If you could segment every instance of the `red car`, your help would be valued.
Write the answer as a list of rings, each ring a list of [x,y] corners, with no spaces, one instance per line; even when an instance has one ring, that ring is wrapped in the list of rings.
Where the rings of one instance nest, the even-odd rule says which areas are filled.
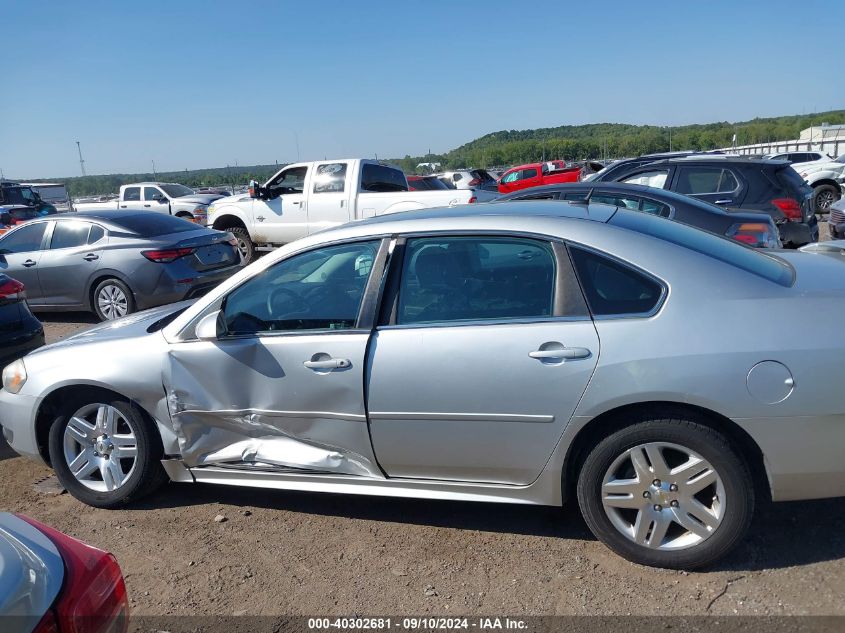
[[[532,163],[511,168],[504,173],[498,183],[498,192],[503,193],[508,193],[536,186],[579,181],[580,166],[573,166],[567,167],[563,161],[551,161],[543,163]]]

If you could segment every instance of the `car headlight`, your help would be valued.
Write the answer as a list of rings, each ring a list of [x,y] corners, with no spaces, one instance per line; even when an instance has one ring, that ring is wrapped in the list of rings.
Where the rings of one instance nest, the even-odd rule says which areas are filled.
[[[2,385],[5,390],[13,394],[17,394],[21,390],[27,379],[27,375],[25,366],[23,360],[19,359],[10,364],[3,369],[2,376]]]

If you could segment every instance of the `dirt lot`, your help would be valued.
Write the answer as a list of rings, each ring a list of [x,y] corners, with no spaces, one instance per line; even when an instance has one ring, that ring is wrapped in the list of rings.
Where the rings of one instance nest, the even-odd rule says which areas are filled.
[[[67,496],[37,492],[33,485],[52,471],[16,456],[5,445],[0,447],[0,509],[22,512],[115,553],[124,571],[134,615],[220,614],[311,615],[396,614],[534,615],[539,614],[845,614],[845,500],[774,505],[761,510],[749,537],[721,567],[700,574],[646,569],[623,561],[590,536],[573,503],[564,509],[351,497],[181,484],[172,484],[139,505],[118,511],[94,510]],[[52,342],[93,322],[84,315],[42,315]]]

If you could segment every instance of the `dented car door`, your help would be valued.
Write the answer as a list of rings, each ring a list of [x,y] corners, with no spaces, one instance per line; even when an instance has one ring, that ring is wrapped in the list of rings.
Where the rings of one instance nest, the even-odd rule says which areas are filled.
[[[164,373],[170,412],[186,467],[216,466],[242,469],[287,470],[381,477],[371,448],[364,405],[364,364],[371,327],[365,323],[375,309],[375,293],[367,290],[372,276],[380,277],[387,244],[372,240],[323,247],[291,256],[263,270],[229,292],[222,301],[217,340],[191,340],[172,345]]]

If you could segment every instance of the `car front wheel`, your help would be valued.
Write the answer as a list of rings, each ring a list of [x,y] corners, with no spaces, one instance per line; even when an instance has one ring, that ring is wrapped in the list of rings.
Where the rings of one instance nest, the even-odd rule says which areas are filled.
[[[580,471],[577,484],[578,501],[585,520],[593,533],[610,548],[628,560],[645,565],[678,569],[693,569],[711,564],[731,550],[745,534],[750,524],[754,505],[753,483],[747,466],[722,434],[709,427],[689,419],[647,419],[622,429],[603,439],[589,452]]]
[[[49,450],[51,463],[61,484],[76,498],[89,505],[104,508],[117,507],[152,492],[167,480],[160,462],[163,452],[161,441],[157,432],[138,409],[125,400],[114,400],[104,397],[67,403],[49,431]]]

